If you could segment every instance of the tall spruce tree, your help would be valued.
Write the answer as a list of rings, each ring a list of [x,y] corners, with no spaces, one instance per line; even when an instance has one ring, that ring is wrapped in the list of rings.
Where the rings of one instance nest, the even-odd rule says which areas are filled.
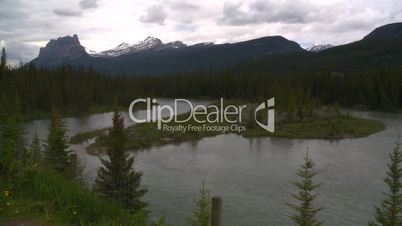
[[[297,226],[319,226],[323,224],[323,222],[316,219],[317,213],[323,209],[314,207],[313,203],[316,197],[313,192],[319,185],[314,183],[313,179],[317,172],[313,170],[314,165],[313,161],[308,157],[308,150],[301,169],[297,171],[297,175],[301,179],[298,181],[293,183],[298,190],[299,190],[297,194],[292,194],[293,198],[296,200],[297,204],[288,204],[289,207],[295,211],[294,215],[290,216]]]
[[[130,157],[126,152],[124,147],[127,139],[124,127],[124,119],[118,111],[115,111],[113,117],[113,127],[110,129],[107,144],[107,152],[110,159],[101,159],[103,166],[98,171],[98,176],[96,180],[96,185],[95,189],[105,195],[105,197],[121,203],[124,208],[134,213],[147,213],[146,206],[147,208],[147,203],[141,200],[142,196],[148,191],[141,187],[141,182],[142,172],[136,171],[134,168],[134,157]]]
[[[383,179],[388,188],[388,192],[383,193],[387,197],[383,201],[380,207],[375,208],[375,222],[369,222],[370,226],[402,226],[402,192],[401,188],[402,184],[401,180],[402,176],[402,170],[401,166],[402,160],[402,153],[400,149],[400,143],[398,138],[398,140],[393,151],[389,156],[390,162],[388,165],[388,171],[386,172],[387,176]]]
[[[60,113],[56,111],[52,112],[51,121],[49,127],[49,131],[46,142],[45,146],[44,157],[45,163],[51,168],[59,172],[66,173],[70,172],[70,161],[69,157],[70,151],[67,150],[68,146],[68,138],[66,134],[66,128],[65,123],[61,117]]]
[[[12,175],[15,175],[20,165],[19,152],[24,150],[24,143],[22,131],[20,113],[21,115],[20,108],[16,106],[18,106],[18,98],[7,98],[6,96],[2,96],[0,103],[1,104],[0,113],[0,176],[4,176],[1,180],[6,183],[12,181]]]
[[[5,70],[7,63],[7,56],[6,51],[4,46],[2,49],[2,51],[0,61],[0,66],[1,70]]]
[[[210,226],[211,224],[211,200],[210,193],[205,187],[205,182],[203,182],[201,187],[199,191],[200,197],[195,201],[196,207],[193,212],[191,217],[189,219],[189,225],[192,226]]]

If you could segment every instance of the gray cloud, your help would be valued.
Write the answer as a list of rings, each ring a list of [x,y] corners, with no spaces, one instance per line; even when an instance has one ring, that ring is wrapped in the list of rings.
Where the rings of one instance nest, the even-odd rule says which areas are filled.
[[[174,27],[176,31],[187,32],[195,32],[197,30],[197,26],[196,26],[192,24],[187,24],[182,23],[175,25],[175,27]]]
[[[181,40],[191,43],[208,41],[223,42],[229,42],[240,41],[270,35],[282,35],[289,39],[297,41],[305,46],[318,43],[342,44],[360,39],[378,26],[402,20],[402,1],[390,0],[361,0],[335,1],[309,0],[239,0],[235,4],[233,0],[207,0],[198,2],[189,0],[138,0],[134,2],[130,0],[121,0],[117,2],[105,1],[101,5],[99,1],[89,0],[45,0],[41,1],[23,0],[0,0],[0,41],[4,40],[9,57],[26,62],[36,56],[40,46],[44,45],[50,39],[77,33],[84,44],[89,46],[93,43],[100,51],[105,42],[129,41],[113,37],[109,34],[130,33],[125,38],[155,34],[164,41]],[[110,23],[102,23],[102,15],[111,16]],[[87,13],[99,5],[97,13]],[[114,11],[123,7],[128,9],[120,12]],[[149,26],[149,24],[157,24],[166,26]],[[139,19],[143,24],[131,20]],[[85,6],[79,3],[85,1]],[[137,7],[130,11],[131,7]]]
[[[69,17],[78,17],[82,16],[82,12],[81,11],[65,8],[58,8],[60,9],[55,9],[53,10],[54,14],[58,15],[56,16]]]
[[[250,24],[273,23],[277,22],[293,24],[294,23],[306,23],[308,18],[308,13],[314,10],[312,5],[304,2],[292,1],[280,1],[280,2],[272,0],[254,0],[256,1],[232,3],[226,0],[223,7],[223,16],[218,20],[218,24],[240,26]]]
[[[32,59],[32,58],[38,54],[38,49],[34,46],[32,45],[19,42],[15,42],[11,41],[12,42],[5,42],[5,48],[7,52],[7,56],[9,60],[13,63],[17,63],[21,62],[25,63]]]
[[[85,9],[97,8],[99,7],[98,2],[100,0],[81,0],[79,3],[80,8]]]
[[[146,13],[139,18],[141,22],[146,23],[154,23],[160,25],[164,25],[165,19],[167,18],[167,14],[164,10],[164,7],[160,5],[154,5],[146,10]]]
[[[43,45],[43,43],[51,39],[70,34],[76,33],[84,35],[85,28],[77,25],[77,23],[70,23],[69,17],[66,17],[64,10],[65,5],[60,4],[60,2],[44,1],[14,0],[1,0],[0,9],[0,36],[0,41],[4,40],[5,45],[8,55],[9,60],[15,62],[21,61],[26,62],[37,56],[39,49],[39,45]],[[61,9],[61,15],[65,17],[64,19],[59,19],[60,15],[56,14],[56,12],[60,14],[59,10],[54,13],[54,9]],[[75,13],[70,13],[69,16],[70,16]]]
[[[177,10],[181,11],[186,10],[186,11],[188,10],[192,11],[200,9],[199,8],[198,6],[194,4],[187,1],[181,0],[171,0],[166,2],[166,4],[168,4],[172,10]]]

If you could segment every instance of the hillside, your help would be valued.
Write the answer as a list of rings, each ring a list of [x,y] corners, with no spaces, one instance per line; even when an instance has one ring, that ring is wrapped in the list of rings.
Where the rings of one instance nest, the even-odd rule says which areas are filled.
[[[385,25],[376,29],[361,40],[347,44],[330,48],[319,52],[303,52],[292,54],[288,54],[272,56],[247,61],[237,65],[229,70],[234,73],[257,72],[285,72],[316,71],[327,70],[339,72],[351,71],[366,67],[373,67],[399,65],[402,60],[402,23],[394,23],[396,24]]]

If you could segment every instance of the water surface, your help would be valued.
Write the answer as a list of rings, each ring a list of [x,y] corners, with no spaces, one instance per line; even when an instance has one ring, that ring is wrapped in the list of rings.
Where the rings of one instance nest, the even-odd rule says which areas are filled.
[[[224,226],[259,226],[263,225],[282,226],[292,225],[287,215],[291,214],[285,203],[291,202],[290,193],[295,191],[290,181],[296,180],[295,173],[301,163],[308,147],[310,156],[316,163],[316,167],[319,172],[315,180],[323,185],[317,190],[318,196],[317,204],[325,209],[319,214],[328,226],[366,226],[368,220],[372,220],[375,206],[379,204],[385,187],[382,180],[385,174],[389,151],[391,152],[398,135],[402,133],[402,115],[373,112],[352,112],[353,115],[380,120],[384,122],[387,128],[383,131],[365,138],[347,139],[336,141],[275,138],[254,138],[248,139],[234,134],[217,136],[196,141],[150,148],[136,154],[136,169],[143,171],[143,184],[149,191],[145,198],[150,204],[153,217],[165,216],[167,221],[178,226],[186,226],[186,219],[190,215],[201,182],[205,181],[213,195],[220,195],[223,199]],[[111,126],[111,113],[83,117],[66,119],[70,134]],[[85,153],[83,145],[75,145],[71,147],[79,153],[86,166],[84,174],[90,184],[96,176],[96,171],[100,165],[98,157],[90,156]],[[31,133],[35,129],[43,138],[47,127],[47,121],[39,120],[27,124],[26,129]]]

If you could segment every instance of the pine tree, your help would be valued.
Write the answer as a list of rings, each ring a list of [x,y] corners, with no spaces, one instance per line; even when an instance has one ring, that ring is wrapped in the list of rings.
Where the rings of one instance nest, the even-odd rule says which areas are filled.
[[[51,168],[62,173],[66,173],[70,171],[70,166],[69,153],[71,152],[66,149],[70,146],[67,145],[68,139],[66,133],[66,128],[65,123],[58,112],[54,111],[51,117],[51,121],[49,127],[49,131],[46,142],[45,146],[44,159],[47,165]]]
[[[305,161],[301,169],[297,171],[297,176],[301,177],[299,181],[293,183],[299,191],[297,194],[292,194],[293,198],[297,201],[297,204],[288,204],[288,206],[296,212],[291,218],[297,226],[319,226],[324,223],[316,219],[316,214],[323,209],[321,208],[314,208],[313,202],[317,196],[312,193],[319,185],[314,183],[313,179],[317,172],[313,170],[314,165],[313,161],[310,159],[307,152],[306,156],[304,159]]]
[[[196,208],[193,212],[191,217],[189,219],[189,225],[192,226],[209,226],[211,223],[211,202],[210,193],[205,187],[205,182],[203,182],[201,187],[199,191],[200,195],[198,199],[196,200],[195,205],[196,203]]]
[[[399,139],[393,151],[389,156],[390,162],[388,165],[387,177],[384,178],[384,181],[388,187],[389,191],[385,193],[386,199],[382,202],[381,207],[375,207],[375,222],[369,222],[370,226],[402,226],[402,192],[401,188],[402,184],[401,180],[402,176],[402,170],[401,166],[402,160],[402,153],[400,149],[400,144]]]
[[[23,138],[20,115],[21,114],[18,107],[18,100],[17,96],[12,102],[11,100],[5,96],[3,96],[0,103],[1,104],[0,117],[0,176],[5,176],[4,180],[12,180],[11,175],[14,175],[20,165],[19,162],[19,151],[23,151],[25,147]]]
[[[7,62],[7,56],[5,48],[3,46],[2,51],[0,62],[0,66],[2,71],[5,70]]]
[[[110,160],[101,159],[103,166],[98,171],[98,176],[96,180],[96,185],[95,189],[105,195],[105,197],[121,203],[123,207],[134,213],[147,213],[146,208],[148,204],[141,200],[142,196],[148,191],[140,187],[141,183],[142,173],[134,169],[134,157],[130,157],[126,152],[124,147],[126,142],[126,134],[124,128],[124,119],[119,112],[115,111],[113,117],[113,127],[110,129],[107,144],[107,152]]]

